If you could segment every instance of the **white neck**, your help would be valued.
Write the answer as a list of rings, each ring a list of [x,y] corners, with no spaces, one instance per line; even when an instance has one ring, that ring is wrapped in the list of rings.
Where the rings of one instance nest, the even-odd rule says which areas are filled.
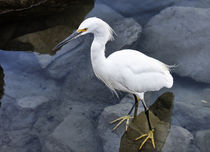
[[[94,35],[94,39],[91,46],[91,61],[94,72],[96,73],[96,71],[101,71],[105,65],[106,60],[105,53],[105,46],[107,41],[103,41],[103,38],[101,37],[97,37],[99,36]]]

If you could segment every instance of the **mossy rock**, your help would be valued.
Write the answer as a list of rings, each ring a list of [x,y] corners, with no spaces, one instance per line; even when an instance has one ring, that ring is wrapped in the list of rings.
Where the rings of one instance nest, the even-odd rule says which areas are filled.
[[[154,129],[154,137],[156,148],[154,149],[152,145],[151,140],[148,140],[141,150],[143,152],[151,152],[155,151],[160,152],[163,147],[169,132],[169,130],[171,126],[171,118],[173,107],[174,97],[173,93],[169,92],[167,92],[163,94],[150,106],[149,111],[149,115],[151,124]],[[149,129],[145,113],[141,112],[135,119],[134,118],[130,125],[127,132],[124,133],[121,139],[120,147],[119,152],[137,152],[139,151],[139,147],[144,139],[144,138],[140,140],[136,141],[135,140],[135,139],[143,134],[148,133]]]

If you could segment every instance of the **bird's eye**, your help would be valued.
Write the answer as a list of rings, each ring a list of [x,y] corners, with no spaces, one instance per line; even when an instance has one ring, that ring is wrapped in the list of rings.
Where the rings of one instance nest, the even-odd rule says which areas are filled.
[[[87,31],[88,29],[89,28],[84,28],[84,31]]]

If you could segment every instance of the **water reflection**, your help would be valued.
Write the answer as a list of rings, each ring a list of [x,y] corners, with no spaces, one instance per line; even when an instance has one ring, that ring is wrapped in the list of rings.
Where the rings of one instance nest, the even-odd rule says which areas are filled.
[[[171,119],[173,108],[174,97],[173,93],[167,92],[163,94],[155,101],[155,103],[150,106],[150,119],[152,126],[154,129],[154,135],[156,148],[155,151],[160,151],[163,147],[167,137],[169,133],[169,130],[171,126]],[[136,137],[137,137],[148,132],[149,130],[148,125],[144,111],[137,116],[137,117],[130,125],[129,129],[128,129],[127,133],[125,132],[121,139],[120,148],[119,152],[138,152],[138,149],[143,139],[141,140],[135,141]],[[154,151],[152,144],[150,140],[148,140],[146,144],[143,146],[142,151],[150,152]]]
[[[4,74],[3,69],[0,64],[0,108],[1,106],[1,99],[4,93]]]

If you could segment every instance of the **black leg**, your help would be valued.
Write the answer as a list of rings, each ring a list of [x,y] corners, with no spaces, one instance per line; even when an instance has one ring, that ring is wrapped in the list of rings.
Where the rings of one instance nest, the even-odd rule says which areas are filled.
[[[136,95],[134,95],[135,101],[135,105],[134,118],[135,119],[137,115],[139,102],[138,103],[138,99]]]
[[[136,103],[134,103],[132,107],[128,113],[129,116],[133,110],[134,107]]]
[[[148,108],[143,100],[141,100],[145,110],[145,112],[147,119],[150,131],[151,129],[152,131],[152,129],[149,117],[149,108]]]

